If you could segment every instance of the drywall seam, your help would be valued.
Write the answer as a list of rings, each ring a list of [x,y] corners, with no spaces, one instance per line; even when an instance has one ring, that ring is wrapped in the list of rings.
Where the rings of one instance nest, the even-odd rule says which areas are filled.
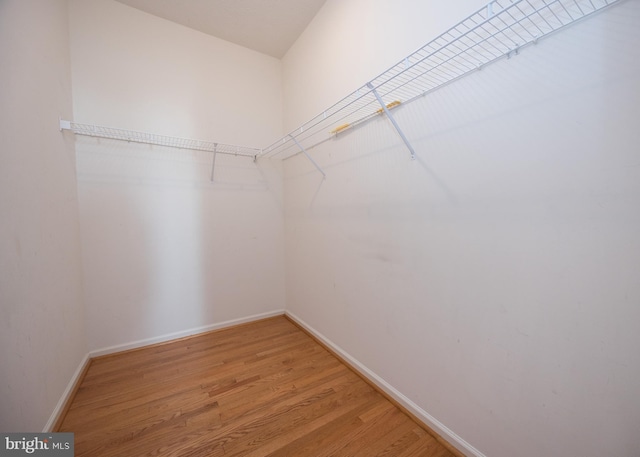
[[[90,361],[90,355],[88,352],[83,358],[75,371],[71,377],[69,382],[43,429],[43,433],[48,433],[53,431],[52,429],[58,419],[71,395],[77,382]]]
[[[285,315],[290,318],[350,363],[352,366],[369,380],[399,403],[404,407],[459,450],[470,457],[486,457],[485,455],[468,443],[454,432],[424,410],[351,355],[293,313],[286,309]]]
[[[237,325],[271,317],[279,316],[285,314],[284,309],[281,309],[236,319],[221,322],[194,328],[150,338],[112,346],[92,351],[87,355],[91,358],[97,357],[127,350],[139,348],[153,344],[160,343],[180,338],[194,335]]]

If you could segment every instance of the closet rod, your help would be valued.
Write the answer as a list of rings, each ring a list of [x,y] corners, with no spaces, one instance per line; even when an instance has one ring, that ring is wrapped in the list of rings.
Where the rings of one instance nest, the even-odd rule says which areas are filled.
[[[516,56],[523,47],[537,43],[539,39],[569,26],[623,0],[493,0],[367,83],[272,144],[263,149],[262,156],[284,159],[300,153],[300,145],[307,151],[314,146],[334,137],[340,132],[366,120],[371,119],[376,107],[407,103],[445,86],[464,76],[500,59]]]
[[[68,130],[73,132],[74,134],[92,137],[118,140],[122,141],[191,150],[210,152],[216,154],[221,154],[250,157],[255,160],[262,153],[261,149],[214,142],[161,135],[149,133],[97,125],[85,124],[64,120],[60,120],[60,130]]]

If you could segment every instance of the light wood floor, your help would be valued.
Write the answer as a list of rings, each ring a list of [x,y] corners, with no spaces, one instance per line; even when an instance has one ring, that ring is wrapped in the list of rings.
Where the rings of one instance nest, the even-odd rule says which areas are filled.
[[[315,456],[403,456],[454,456],[442,444],[285,317],[277,317],[172,342],[94,359],[91,363],[60,426],[58,431],[75,432],[76,456],[106,457],[173,456]]]

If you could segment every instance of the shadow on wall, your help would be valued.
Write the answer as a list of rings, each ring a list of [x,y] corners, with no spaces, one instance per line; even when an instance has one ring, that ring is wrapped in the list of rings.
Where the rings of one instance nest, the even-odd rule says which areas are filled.
[[[251,209],[270,192],[269,183],[250,158],[217,155],[214,182],[210,182],[212,154],[77,136],[76,140],[79,196],[88,326],[90,348],[94,350],[196,328],[224,320],[246,316],[237,297],[248,298],[236,292],[243,287],[240,280],[246,271],[246,245],[253,237],[245,228],[253,226]]]
[[[487,67],[417,101],[392,111],[416,150],[419,163],[413,162],[390,123],[378,117],[352,133],[313,149],[313,158],[328,172],[319,194],[312,166],[301,155],[286,161],[288,308],[431,414],[489,455],[638,455],[638,440],[631,424],[638,424],[638,343],[640,247],[640,187],[638,111],[640,104],[638,85],[639,48],[628,44],[637,41],[639,2],[622,2],[605,14],[544,40],[511,59]],[[452,200],[420,164],[425,163],[456,197]],[[504,430],[502,440],[491,439]]]

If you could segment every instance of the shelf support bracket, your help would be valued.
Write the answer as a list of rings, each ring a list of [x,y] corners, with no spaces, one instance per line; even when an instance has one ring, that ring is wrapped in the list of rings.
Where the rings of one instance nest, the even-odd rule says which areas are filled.
[[[290,137],[296,145],[300,150],[308,159],[323,176],[323,179],[327,177],[325,173],[322,169],[313,159],[307,152],[304,148],[296,139],[296,138],[291,135],[289,135]]]
[[[63,130],[72,130],[71,121],[64,120],[60,118],[59,121],[60,129],[61,133]]]
[[[211,182],[215,181],[214,180],[214,173],[216,156],[217,148],[217,143],[214,143],[213,157],[212,159],[211,178]]]
[[[391,122],[399,135],[407,147],[411,154],[411,159],[415,160],[416,157],[415,152],[412,146],[406,137],[390,111],[374,87],[371,83],[367,83],[367,86],[372,92],[378,101],[388,118]]]

